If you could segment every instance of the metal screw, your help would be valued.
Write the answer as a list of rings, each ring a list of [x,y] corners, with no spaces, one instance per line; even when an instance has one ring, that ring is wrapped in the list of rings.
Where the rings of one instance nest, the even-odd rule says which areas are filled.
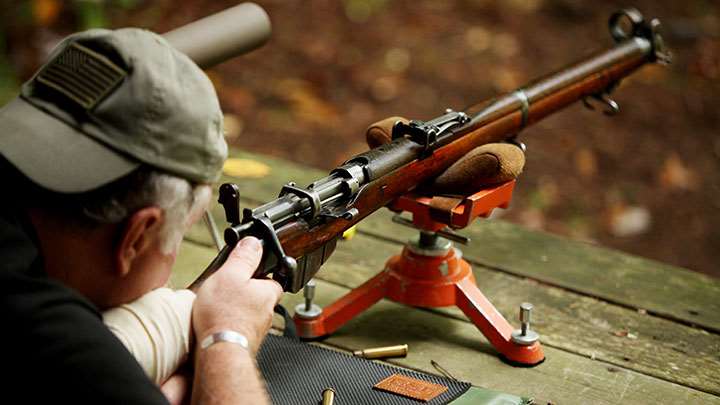
[[[313,304],[313,300],[315,295],[315,291],[316,283],[314,279],[311,279],[305,286],[303,290],[303,295],[305,299],[305,304],[298,304],[295,308],[295,312],[299,317],[307,319],[310,318],[314,318],[318,316],[322,313],[322,308],[315,304]]]
[[[312,307],[312,300],[314,299],[316,283],[314,279],[311,279],[304,288],[303,293],[305,300],[305,311],[310,311]]]
[[[539,335],[534,331],[530,329],[531,312],[534,306],[530,303],[522,303],[520,306],[519,316],[521,324],[521,329],[515,330],[512,334],[512,341],[521,345],[531,345],[539,340]]]
[[[521,324],[521,335],[526,336],[530,326],[531,314],[533,307],[532,303],[522,303],[520,306],[520,316],[519,316]]]

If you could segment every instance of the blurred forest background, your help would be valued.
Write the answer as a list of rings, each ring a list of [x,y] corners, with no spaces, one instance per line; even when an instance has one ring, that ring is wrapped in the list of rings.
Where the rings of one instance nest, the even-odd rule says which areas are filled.
[[[528,227],[593,242],[720,277],[720,94],[720,2],[708,0],[669,1],[633,0],[595,2],[570,0],[257,0],[269,13],[273,22],[273,38],[261,49],[208,71],[216,86],[226,115],[226,130],[231,143],[244,149],[273,155],[327,170],[365,149],[364,130],[368,124],[394,114],[424,120],[440,115],[446,107],[460,109],[516,87],[612,43],[605,24],[611,12],[630,5],[662,21],[665,41],[675,56],[670,67],[648,66],[624,81],[615,95],[622,112],[612,119],[577,104],[524,131],[521,138],[528,146],[528,161],[510,210],[502,212],[502,218]],[[163,32],[238,3],[233,1],[203,0],[112,0],[78,1],[36,0],[16,1],[0,0],[0,101],[6,102],[35,70],[55,43],[70,32],[92,27],[137,26]]]

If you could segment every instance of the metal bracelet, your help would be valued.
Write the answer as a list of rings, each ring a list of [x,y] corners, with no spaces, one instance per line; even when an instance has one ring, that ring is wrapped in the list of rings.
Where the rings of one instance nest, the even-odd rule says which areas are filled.
[[[201,345],[201,349],[206,349],[212,345],[216,343],[223,342],[227,342],[237,344],[245,349],[249,349],[249,344],[248,339],[244,335],[232,330],[224,330],[212,334],[208,336],[203,339]]]

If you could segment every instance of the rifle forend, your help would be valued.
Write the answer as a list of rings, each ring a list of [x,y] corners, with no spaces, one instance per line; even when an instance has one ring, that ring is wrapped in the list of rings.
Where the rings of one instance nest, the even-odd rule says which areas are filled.
[[[408,124],[397,123],[393,129],[392,142],[355,156],[323,178],[302,189],[291,182],[283,187],[278,198],[254,209],[245,209],[241,220],[237,185],[221,185],[219,202],[224,205],[230,226],[225,230],[225,247],[193,285],[197,285],[221,266],[230,251],[243,236],[255,236],[262,240],[265,247],[262,261],[254,276],[260,278],[271,273],[286,291],[297,292],[312,278],[333,251],[338,236],[368,215],[404,194],[433,179],[475,147],[492,142],[512,141],[523,128],[576,101],[594,98],[605,103],[610,114],[618,111],[618,105],[607,97],[621,79],[646,63],[655,62],[667,63],[670,59],[658,31],[659,23],[656,19],[647,23],[636,9],[624,9],[610,16],[609,28],[616,45],[509,93],[461,112],[446,110],[445,114],[429,121],[412,121]],[[628,19],[630,30],[624,31],[620,24],[623,19]]]

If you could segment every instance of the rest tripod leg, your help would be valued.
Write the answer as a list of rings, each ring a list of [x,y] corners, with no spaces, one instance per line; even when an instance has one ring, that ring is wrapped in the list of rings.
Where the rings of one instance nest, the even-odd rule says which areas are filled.
[[[322,309],[322,314],[311,318],[304,318],[295,314],[294,319],[299,336],[304,339],[313,339],[328,335],[334,332],[354,317],[368,308],[385,296],[387,279],[387,274],[384,270],[357,288],[348,293],[329,306]]]
[[[539,341],[529,344],[519,344],[513,341],[512,336],[513,330],[511,326],[476,286],[472,279],[466,278],[456,283],[456,305],[463,311],[507,361],[512,364],[524,366],[533,366],[541,363],[544,359],[543,351]]]

